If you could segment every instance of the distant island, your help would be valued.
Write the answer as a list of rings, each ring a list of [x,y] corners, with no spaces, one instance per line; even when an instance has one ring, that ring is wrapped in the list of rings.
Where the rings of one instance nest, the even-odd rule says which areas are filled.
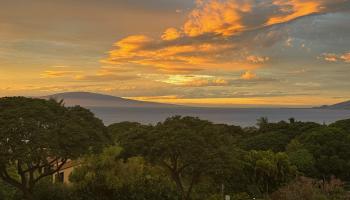
[[[151,102],[140,101],[119,97],[101,94],[86,92],[67,92],[41,97],[40,98],[48,99],[52,98],[58,100],[63,100],[66,106],[72,106],[79,105],[89,109],[107,125],[124,121],[138,122],[144,124],[155,124],[164,120],[169,117],[178,115],[185,116],[199,117],[217,123],[233,124],[246,127],[255,125],[257,118],[266,117],[272,122],[283,120],[287,120],[292,117],[301,121],[310,121],[320,123],[332,123],[338,120],[345,119],[350,116],[350,112],[349,105],[346,109],[342,109],[341,106],[325,106],[316,108],[262,108],[240,108],[220,107],[216,108],[212,107],[198,107],[177,105]]]
[[[48,99],[52,98],[58,100],[63,100],[66,106],[72,106],[79,105],[85,107],[112,107],[116,108],[120,107],[125,108],[160,108],[177,107],[181,106],[170,104],[160,103],[141,101],[134,100],[108,95],[95,93],[85,92],[68,92],[64,93],[60,93],[42,97],[40,98]]]
[[[346,108],[346,110],[350,109],[350,101],[345,101],[347,102],[343,102],[332,105],[324,105],[320,107],[316,107],[314,108],[321,109],[340,109],[345,110]]]
[[[86,92],[67,92],[65,93],[59,93],[51,95],[40,97],[41,98],[48,99],[52,98],[58,100],[64,100],[64,102],[67,106],[71,106],[78,105],[85,107],[112,107],[117,108],[115,107],[130,108],[155,108],[184,107],[186,106],[171,104],[161,103],[142,101],[135,100],[119,97],[108,95],[96,93]],[[315,109],[340,109],[344,110],[350,109],[350,101],[346,101],[332,105],[325,105],[318,107],[312,107]]]

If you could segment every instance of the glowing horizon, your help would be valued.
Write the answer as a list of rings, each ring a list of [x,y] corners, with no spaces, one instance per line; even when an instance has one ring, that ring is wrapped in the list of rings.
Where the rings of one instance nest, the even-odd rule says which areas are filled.
[[[350,32],[350,0],[269,0],[265,1],[237,0],[152,0],[148,2],[138,1],[68,1],[50,2],[42,0],[10,1],[5,0],[0,8],[0,96],[43,96],[61,92],[84,91],[100,93],[140,100],[190,105],[223,106],[302,106],[333,104],[350,99]]]

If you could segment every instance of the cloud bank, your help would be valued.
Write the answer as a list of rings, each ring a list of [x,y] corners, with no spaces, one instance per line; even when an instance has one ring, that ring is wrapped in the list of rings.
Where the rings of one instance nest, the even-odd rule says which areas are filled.
[[[293,21],[299,18],[318,14],[322,14],[344,10],[349,8],[349,0],[196,0],[196,6],[191,12],[182,27],[176,28],[172,27],[165,30],[163,34],[158,38],[152,38],[146,35],[131,35],[116,42],[113,49],[109,53],[107,58],[102,61],[104,63],[127,67],[131,65],[141,68],[153,69],[161,73],[191,73],[199,71],[216,69],[225,70],[252,70],[262,66],[271,60],[268,56],[255,53],[266,47],[270,46],[283,39],[288,40],[288,31],[284,29],[282,25]]]

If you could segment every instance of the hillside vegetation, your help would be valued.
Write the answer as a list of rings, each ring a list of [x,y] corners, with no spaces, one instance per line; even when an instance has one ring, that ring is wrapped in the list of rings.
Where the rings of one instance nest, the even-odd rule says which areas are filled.
[[[88,110],[77,107],[67,109],[61,104],[43,100],[37,101],[20,99],[20,105],[14,106],[18,99],[0,99],[0,162],[0,173],[2,180],[0,184],[0,199],[8,200],[12,199],[105,200],[215,200],[224,199],[224,195],[230,195],[231,199],[238,200],[252,199],[291,200],[347,200],[346,182],[350,180],[350,120],[341,120],[329,125],[323,125],[311,122],[301,122],[292,118],[288,121],[281,121],[277,123],[270,123],[267,118],[259,118],[255,127],[244,128],[237,126],[222,124],[216,124],[198,118],[175,116],[155,125],[146,125],[134,122],[123,122],[104,127]],[[80,159],[82,163],[80,167],[76,168],[70,178],[72,184],[68,186],[59,184],[53,184],[49,176],[41,179],[31,186],[30,191],[23,190],[8,178],[15,180],[27,180],[21,173],[35,164],[42,165],[43,155],[55,155],[67,159]],[[32,179],[40,175],[40,170],[31,172]],[[30,196],[22,192],[30,192]],[[58,140],[59,136],[65,136]],[[94,139],[98,144],[94,144]]]

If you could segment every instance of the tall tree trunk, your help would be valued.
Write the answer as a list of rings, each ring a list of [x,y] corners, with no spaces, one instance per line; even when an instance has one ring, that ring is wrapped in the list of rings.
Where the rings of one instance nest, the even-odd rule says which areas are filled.
[[[180,175],[177,171],[173,170],[170,170],[171,174],[171,176],[176,185],[176,187],[179,195],[180,193],[181,197],[181,200],[186,200],[186,191],[185,193],[184,189],[181,178],[180,179]]]
[[[186,193],[186,197],[185,200],[190,200],[191,198],[192,191],[194,186],[197,181],[198,177],[199,179],[200,173],[196,174],[194,174],[191,180],[190,184]]]
[[[23,192],[23,199],[26,200],[34,200],[33,192],[31,190],[25,189],[21,192]]]
[[[174,178],[177,188],[179,194],[181,194],[181,199],[183,200],[187,200],[186,197],[186,192],[185,192],[183,187],[182,182],[179,176],[175,176]]]

